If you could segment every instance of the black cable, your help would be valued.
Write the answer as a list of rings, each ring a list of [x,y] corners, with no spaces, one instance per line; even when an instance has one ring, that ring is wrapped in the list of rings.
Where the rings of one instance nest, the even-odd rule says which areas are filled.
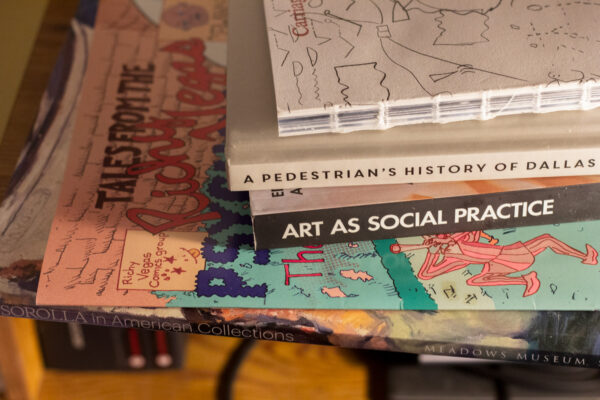
[[[257,342],[253,339],[243,339],[242,341],[229,357],[220,374],[217,385],[216,396],[217,400],[231,400],[233,392],[233,385],[237,375],[239,368],[247,355]]]
[[[499,378],[489,378],[492,380],[494,387],[496,398],[496,400],[508,400],[509,398],[507,387],[507,382]]]

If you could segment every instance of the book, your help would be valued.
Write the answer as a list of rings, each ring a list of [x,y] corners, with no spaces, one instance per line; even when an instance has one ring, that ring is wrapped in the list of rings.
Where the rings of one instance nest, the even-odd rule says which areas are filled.
[[[90,48],[90,23],[76,19],[72,25],[73,33],[67,46],[61,62],[57,64],[52,83],[64,90],[47,90],[37,119],[47,123],[36,125],[22,154],[6,198],[0,205],[0,293],[0,316],[123,328],[134,328],[235,337],[252,337],[262,340],[334,345],[344,347],[505,360],[548,365],[566,365],[597,368],[600,363],[596,340],[600,331],[599,313],[578,311],[401,311],[325,310],[268,310],[201,308],[69,307],[36,306],[35,299],[46,238],[49,234],[63,176],[75,117],[73,111]],[[139,14],[134,3],[130,2],[131,21],[147,18],[148,13]],[[71,111],[53,115],[54,109]]]
[[[600,174],[597,156],[600,145],[600,110],[576,111],[508,116],[487,121],[470,121],[447,124],[422,124],[395,128],[385,131],[365,131],[346,134],[328,134],[279,138],[272,76],[269,70],[268,39],[264,24],[264,11],[259,0],[249,0],[236,5],[241,11],[231,12],[235,22],[230,25],[230,41],[228,53],[228,119],[226,149],[229,187],[233,191],[405,183],[587,175]]]
[[[543,113],[561,110],[591,109],[600,105],[600,87],[596,73],[599,64],[596,22],[600,12],[592,2],[528,3],[497,0],[475,1],[387,0],[339,2],[331,1],[309,2],[298,0],[264,0],[277,109],[280,136],[329,132],[344,132],[363,129],[387,129],[397,125],[477,119],[486,120],[497,116],[521,113]]]
[[[340,187],[253,191],[249,193],[255,248],[260,249],[394,238],[452,232],[551,224],[599,219],[600,211],[596,205],[600,203],[598,192],[600,176],[593,175],[578,177],[514,179],[486,181],[443,182],[408,184]]]
[[[212,307],[307,309],[433,310],[437,309],[576,310],[596,309],[600,300],[597,290],[597,221],[458,234],[309,246],[254,251],[250,212],[246,194],[227,190],[223,149],[224,131],[225,80],[224,67],[218,62],[219,24],[215,20],[198,32],[173,27],[161,17],[159,26],[144,24],[122,27],[120,9],[108,0],[100,5],[79,106],[62,186],[44,256],[36,297],[38,305],[75,306]],[[233,27],[245,16],[246,1],[231,4],[229,21]],[[209,8],[206,2],[196,4],[209,15],[226,15]],[[477,252],[481,257],[476,260],[460,252]],[[566,268],[571,271],[568,277],[562,276]],[[455,263],[460,258],[473,261]]]

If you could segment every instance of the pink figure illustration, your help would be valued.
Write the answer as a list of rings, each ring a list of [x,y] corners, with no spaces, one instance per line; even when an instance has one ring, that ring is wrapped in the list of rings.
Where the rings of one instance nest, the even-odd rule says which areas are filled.
[[[482,272],[466,280],[468,285],[477,286],[525,285],[523,297],[533,295],[539,290],[540,282],[535,271],[515,276],[510,275],[527,269],[533,265],[536,256],[548,248],[557,254],[579,258],[583,264],[596,265],[598,253],[592,246],[586,244],[586,253],[577,250],[548,234],[544,234],[525,242],[517,242],[506,246],[498,245],[496,239],[480,231],[471,231],[452,234],[425,236],[422,244],[409,244],[405,245],[395,244],[390,246],[391,252],[397,254],[402,252],[423,249],[427,249],[428,253],[418,273],[418,278],[426,280],[475,264],[483,264]],[[488,243],[478,242],[483,237]]]

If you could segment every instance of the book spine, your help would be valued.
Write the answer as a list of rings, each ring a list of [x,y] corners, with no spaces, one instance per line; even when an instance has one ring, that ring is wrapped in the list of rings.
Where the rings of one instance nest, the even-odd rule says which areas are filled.
[[[592,354],[581,354],[565,352],[556,352],[543,350],[511,348],[491,346],[464,345],[457,343],[445,343],[423,342],[419,344],[420,350],[417,354],[428,354],[480,359],[504,361],[514,361],[522,363],[577,367],[600,368],[600,356]]]
[[[541,144],[538,151],[441,154],[419,157],[354,159],[336,160],[317,160],[285,163],[243,164],[228,163],[229,184],[231,190],[235,191],[321,187],[430,182],[530,178],[600,174],[600,148],[594,147],[570,148],[558,150],[544,150]]]
[[[341,334],[329,331],[321,332],[317,329],[309,329],[292,325],[270,323],[244,322],[231,323],[218,318],[199,318],[195,319],[142,316],[123,313],[95,311],[84,309],[23,305],[0,304],[0,316],[90,325],[125,328],[133,328],[240,338],[251,338],[260,340],[327,345],[335,344],[350,348],[365,349],[374,348],[370,343],[374,336],[364,337],[345,333]],[[452,342],[386,338],[384,342],[376,341],[378,350],[383,350],[419,354],[431,354],[493,360],[513,361],[540,364],[600,368],[600,355],[586,354],[485,345],[477,345]],[[385,342],[385,349],[380,347]]]
[[[452,197],[316,210],[258,215],[252,217],[256,248],[260,249],[395,238],[443,233],[551,224],[600,219],[600,183],[586,184]]]
[[[365,112],[364,108],[340,112],[340,107],[335,105],[330,108],[330,114],[324,114],[320,110],[311,112],[303,109],[305,114],[309,114],[313,118],[305,118],[313,123],[303,124],[298,121],[299,118],[279,117],[280,136],[291,136],[332,132],[346,133],[358,130],[385,130],[398,126],[426,123],[444,123],[468,120],[488,120],[499,116],[529,113],[545,113],[568,110],[588,110],[598,107],[600,102],[600,85],[593,80],[582,83],[578,82],[547,84],[506,89],[448,95],[442,94],[426,98],[408,100],[383,101],[371,106],[369,117],[376,115],[376,118],[361,119],[357,116]],[[374,109],[379,109],[375,114]]]
[[[131,328],[160,331],[244,338],[313,344],[330,344],[327,334],[314,331],[307,331],[293,325],[266,323],[232,323],[225,321],[221,318],[212,318],[197,317],[192,319],[167,317],[161,317],[113,312],[107,312],[91,310],[84,308],[72,308],[45,306],[4,304],[0,304],[0,317],[24,318],[44,321],[70,323],[120,328]]]

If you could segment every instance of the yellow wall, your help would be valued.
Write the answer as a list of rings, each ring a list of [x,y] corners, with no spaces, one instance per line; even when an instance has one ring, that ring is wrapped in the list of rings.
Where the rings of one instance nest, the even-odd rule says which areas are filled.
[[[27,64],[48,0],[0,0],[0,141],[1,141],[12,107],[17,95],[21,80]]]

